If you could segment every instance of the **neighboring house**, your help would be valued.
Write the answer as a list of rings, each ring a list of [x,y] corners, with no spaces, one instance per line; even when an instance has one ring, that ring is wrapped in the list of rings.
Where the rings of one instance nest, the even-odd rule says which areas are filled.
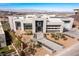
[[[12,30],[16,31],[17,30],[19,29],[25,31],[23,30],[32,29],[30,30],[34,33],[39,32],[47,33],[48,31],[48,33],[53,32],[57,32],[62,33],[64,29],[69,30],[73,29],[72,28],[73,23],[74,19],[70,17],[57,17],[59,16],[56,17],[55,15],[41,14],[31,14],[27,15],[21,15],[13,16],[9,16],[9,21],[11,29]]]
[[[4,31],[2,27],[1,22],[0,23],[0,47],[5,47],[6,45],[6,40]]]

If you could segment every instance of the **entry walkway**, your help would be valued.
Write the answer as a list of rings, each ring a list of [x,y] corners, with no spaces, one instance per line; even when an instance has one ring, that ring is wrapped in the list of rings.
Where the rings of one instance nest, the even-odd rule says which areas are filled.
[[[40,33],[36,33],[37,39],[36,40],[41,43],[45,46],[52,50],[60,50],[64,48],[63,46],[51,41],[45,38],[43,33],[39,32]]]

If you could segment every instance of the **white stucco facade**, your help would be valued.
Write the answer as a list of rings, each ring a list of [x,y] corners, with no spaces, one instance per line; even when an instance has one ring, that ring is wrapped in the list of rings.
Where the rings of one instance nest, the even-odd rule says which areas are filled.
[[[21,16],[9,16],[9,23],[10,23],[10,26],[12,31],[13,30],[16,31],[17,30],[16,27],[20,27],[20,29],[24,31],[25,28],[27,29],[27,28],[31,28],[33,33],[36,33],[36,32],[42,31],[43,33],[46,33],[46,32],[60,32],[60,33],[63,32],[63,29],[66,28],[68,30],[72,29],[73,21],[75,20],[73,18],[68,18],[68,17],[55,17],[55,15],[50,15],[50,16],[46,14],[41,14],[41,15],[21,15]],[[19,23],[17,23],[18,26],[16,26],[16,22],[19,22]],[[65,20],[66,22],[64,22]],[[26,27],[24,27],[25,25]],[[36,25],[39,24],[39,25]],[[66,23],[66,22],[68,22]],[[28,26],[27,25],[28,25]],[[30,26],[30,27],[29,27]]]
[[[6,45],[6,41],[5,34],[2,27],[1,22],[0,23],[0,47],[5,47]]]

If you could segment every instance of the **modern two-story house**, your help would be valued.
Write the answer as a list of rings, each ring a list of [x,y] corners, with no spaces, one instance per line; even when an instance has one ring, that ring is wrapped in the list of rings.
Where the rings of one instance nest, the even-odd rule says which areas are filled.
[[[41,32],[46,33],[49,32],[47,33],[56,32],[62,33],[64,29],[69,30],[73,29],[72,28],[73,23],[74,19],[70,17],[61,17],[63,16],[58,17],[54,15],[42,14],[29,14],[27,15],[21,15],[13,16],[9,16],[9,21],[11,29],[12,30],[16,31],[17,30],[19,29],[25,31],[23,30],[28,30],[28,29],[32,31],[32,33]]]

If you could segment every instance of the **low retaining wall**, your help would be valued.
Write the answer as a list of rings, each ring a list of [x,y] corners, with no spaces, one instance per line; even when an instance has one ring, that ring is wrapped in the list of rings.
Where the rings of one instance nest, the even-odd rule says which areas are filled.
[[[52,53],[54,51],[50,49],[43,45],[42,44],[42,48],[46,49],[46,50],[50,52],[48,53]]]
[[[63,49],[65,47],[54,42],[50,41],[46,39],[37,39],[38,43],[39,42],[46,47],[52,50],[54,50],[58,51]]]

